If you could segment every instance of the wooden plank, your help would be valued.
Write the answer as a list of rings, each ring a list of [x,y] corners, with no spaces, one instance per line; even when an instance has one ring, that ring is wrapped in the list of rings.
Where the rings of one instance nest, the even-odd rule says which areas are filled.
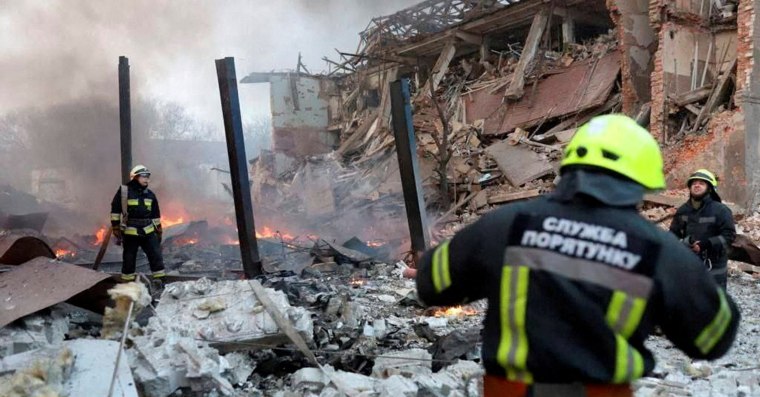
[[[431,81],[432,83],[432,89],[436,90],[445,73],[448,69],[448,67],[456,52],[456,46],[454,40],[449,40],[441,52],[440,55],[431,71],[431,76],[425,83],[419,92],[423,95],[429,95]]]
[[[488,197],[488,204],[501,204],[510,202],[520,200],[536,197],[542,195],[542,189],[531,189],[531,190],[509,193],[501,193]]]
[[[705,86],[696,89],[676,96],[672,98],[673,103],[680,107],[683,107],[689,104],[703,100],[707,98],[712,90],[712,86]]]
[[[506,98],[514,100],[522,97],[524,92],[525,74],[526,69],[536,55],[545,29],[549,20],[549,9],[544,7],[535,15],[520,58],[513,74],[513,79],[508,88],[505,94]]]
[[[737,61],[735,58],[730,67],[720,78],[718,82],[700,113],[691,131],[693,134],[700,129],[702,123],[706,120],[707,116],[711,113],[718,107],[720,100],[726,96],[729,86],[728,82],[737,65]]]
[[[686,202],[686,198],[680,197],[668,196],[660,194],[644,194],[644,201],[660,205],[675,207],[679,207]]]

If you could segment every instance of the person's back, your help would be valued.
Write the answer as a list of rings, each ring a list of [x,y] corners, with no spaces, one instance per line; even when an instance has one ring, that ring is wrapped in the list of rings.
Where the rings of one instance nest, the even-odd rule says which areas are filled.
[[[642,376],[654,367],[654,359],[643,343],[657,324],[680,349],[694,358],[715,358],[725,353],[733,341],[739,318],[736,306],[702,269],[701,263],[673,236],[646,221],[635,209],[646,188],[641,184],[596,167],[585,167],[581,165],[567,167],[554,194],[527,202],[509,205],[492,212],[424,256],[417,277],[418,294],[429,305],[452,305],[484,298],[488,299],[482,355],[486,373],[486,395],[523,396],[530,387],[536,397],[543,389],[569,396],[579,387],[576,382],[587,384],[583,393],[593,394],[595,385],[614,384],[622,387],[604,387],[596,391],[604,395],[617,392],[630,396],[629,382]]]

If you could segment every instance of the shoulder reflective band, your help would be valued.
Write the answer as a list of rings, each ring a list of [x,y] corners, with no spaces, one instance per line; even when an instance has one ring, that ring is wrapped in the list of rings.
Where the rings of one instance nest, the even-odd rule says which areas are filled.
[[[528,285],[530,269],[524,266],[512,266],[508,265],[502,266],[502,272],[500,294],[500,319],[501,327],[500,340],[497,352],[497,361],[506,371],[506,379],[528,383],[533,383],[532,374],[527,370],[528,342],[525,325],[526,317]]]
[[[710,352],[722,337],[731,321],[732,317],[731,311],[724,293],[721,288],[716,288],[719,296],[719,306],[718,311],[711,323],[709,324],[703,329],[695,340],[695,346],[699,349],[701,353],[706,354]]]
[[[121,214],[119,213],[111,213],[111,221],[120,221],[121,219]]]
[[[130,206],[135,206],[139,205],[139,199],[128,199],[127,201],[127,205]]]
[[[146,206],[149,211],[151,209],[153,200],[151,199],[144,199],[145,206]]]
[[[616,357],[615,370],[612,381],[616,384],[627,383],[643,376],[644,366],[641,354],[637,350],[630,346],[627,340],[619,334],[615,334],[616,342]]]
[[[451,278],[449,270],[449,254],[448,250],[449,244],[449,240],[437,247],[433,255],[432,264],[432,272],[433,282],[436,292],[439,293],[451,286]]]
[[[607,324],[613,329],[615,333],[622,335],[626,339],[630,337],[638,326],[647,304],[645,299],[633,297],[621,291],[614,291],[608,307],[606,316]]]

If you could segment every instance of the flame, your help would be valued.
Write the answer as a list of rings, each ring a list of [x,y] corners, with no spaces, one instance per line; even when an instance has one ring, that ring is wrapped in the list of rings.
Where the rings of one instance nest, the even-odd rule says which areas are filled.
[[[366,244],[367,246],[377,248],[375,247],[380,247],[386,244],[386,242],[381,240],[374,240],[370,241],[367,241]]]
[[[478,314],[478,311],[472,308],[468,307],[464,307],[460,305],[446,308],[442,308],[436,309],[433,315],[436,317],[461,317],[473,315]]]
[[[55,252],[56,258],[61,259],[65,257],[72,256],[74,253],[74,251],[63,248],[62,248],[55,249]]]
[[[366,284],[366,281],[362,279],[356,278],[357,279],[352,279],[350,282],[351,286],[357,288]]]
[[[181,237],[183,238],[178,238],[172,243],[176,246],[196,245],[199,241],[199,238],[195,237]]]
[[[268,226],[264,226],[264,227],[256,231],[255,234],[257,238],[280,238],[284,240],[293,240],[296,238],[288,233],[283,233],[278,230],[273,230]]]
[[[103,242],[105,238],[108,231],[107,227],[102,227],[97,231],[95,235],[96,239],[94,245],[101,245]]]
[[[231,237],[226,237],[225,240],[224,244],[229,245],[238,245],[240,244],[239,240]]]
[[[179,217],[175,218],[163,217],[161,221],[162,226],[165,227],[170,227],[179,224],[184,223],[184,217]]]

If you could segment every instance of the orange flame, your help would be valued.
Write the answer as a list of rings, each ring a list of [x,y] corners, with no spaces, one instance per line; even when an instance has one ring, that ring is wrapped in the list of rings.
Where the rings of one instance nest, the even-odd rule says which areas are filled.
[[[173,218],[163,217],[161,221],[162,226],[165,227],[170,227],[179,224],[184,223],[184,217],[179,216],[181,217]]]
[[[373,240],[371,241],[367,241],[366,244],[367,246],[372,247],[380,247],[386,244],[386,242],[381,240]]]
[[[362,286],[366,284],[366,281],[362,279],[356,278],[357,279],[352,279],[350,282],[351,286],[357,288]]]
[[[433,315],[436,317],[461,317],[473,315],[478,314],[478,311],[469,307],[465,307],[461,306],[457,306],[446,308],[442,308],[436,309]]]
[[[55,252],[56,258],[61,259],[70,256],[74,255],[74,251],[63,248],[58,248],[60,249],[55,249]]]
[[[192,238],[188,237],[186,238],[181,238],[176,240],[174,244],[180,246],[190,245],[194,245],[198,243],[200,239],[196,238]]]
[[[291,240],[295,239],[295,237],[287,233],[280,232],[279,230],[272,230],[269,226],[265,226],[259,230],[257,230],[255,234],[257,238],[281,238],[284,240]]]
[[[107,227],[102,227],[97,231],[95,235],[96,239],[94,245],[101,245],[103,242],[105,238],[108,231]]]

